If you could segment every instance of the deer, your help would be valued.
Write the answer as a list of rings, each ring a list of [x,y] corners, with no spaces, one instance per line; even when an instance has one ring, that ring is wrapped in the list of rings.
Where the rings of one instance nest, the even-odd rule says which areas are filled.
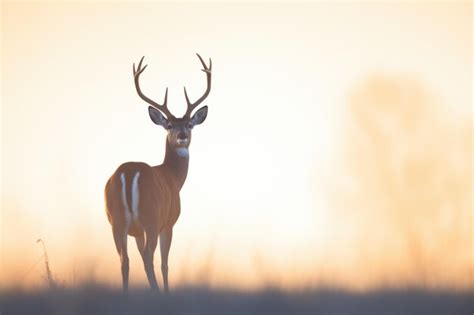
[[[141,99],[150,105],[148,109],[149,116],[153,123],[162,127],[167,131],[165,154],[162,165],[151,166],[143,162],[127,162],[119,166],[108,180],[105,187],[105,206],[108,220],[111,225],[114,242],[120,258],[123,292],[128,293],[129,277],[129,259],[127,249],[127,242],[128,236],[133,236],[144,264],[144,268],[151,290],[161,292],[157,283],[154,268],[154,255],[159,237],[160,243],[161,269],[165,294],[169,292],[168,275],[168,258],[173,236],[173,227],[177,221],[181,211],[180,191],[186,180],[189,163],[189,149],[193,127],[202,124],[207,117],[208,107],[204,106],[199,109],[192,115],[193,111],[208,97],[211,87],[212,62],[210,58],[208,67],[199,54],[196,54],[202,64],[207,80],[207,88],[203,95],[192,104],[184,86],[184,93],[187,104],[186,112],[182,118],[175,117],[170,111],[167,104],[168,89],[167,87],[162,105],[150,99],[140,90],[139,78],[148,65],[143,65],[144,55],[136,67],[133,63],[133,74],[136,91]]]

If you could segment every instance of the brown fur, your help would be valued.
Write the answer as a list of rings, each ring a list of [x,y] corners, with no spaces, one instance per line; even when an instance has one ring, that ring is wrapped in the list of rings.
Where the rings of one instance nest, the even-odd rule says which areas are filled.
[[[112,225],[125,223],[125,210],[121,199],[115,196],[122,196],[122,183],[120,177],[123,172],[125,175],[127,192],[131,192],[132,182],[133,177],[137,172],[141,172],[138,182],[139,193],[138,213],[139,225],[135,224],[131,224],[127,235],[136,236],[142,235],[145,231],[157,228],[158,235],[165,227],[171,228],[178,219],[180,213],[179,190],[180,188],[173,174],[162,165],[153,167],[141,162],[128,162],[123,164],[116,170],[107,183],[105,191],[106,210],[109,221]],[[131,199],[127,198],[130,211],[131,209]]]

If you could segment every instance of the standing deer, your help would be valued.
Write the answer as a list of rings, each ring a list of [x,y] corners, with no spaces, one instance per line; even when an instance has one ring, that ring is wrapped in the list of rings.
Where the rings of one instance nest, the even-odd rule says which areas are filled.
[[[212,63],[210,59],[208,68],[201,57],[197,54],[207,78],[207,88],[204,94],[194,103],[190,103],[185,87],[184,92],[187,104],[187,110],[183,118],[176,118],[169,110],[167,106],[167,88],[165,94],[164,103],[161,105],[145,96],[140,89],[139,78],[147,66],[142,67],[143,56],[140,61],[137,68],[133,65],[133,72],[136,91],[143,100],[152,106],[148,107],[149,116],[154,123],[163,127],[167,130],[166,151],[163,163],[157,166],[153,166],[140,162],[128,162],[120,165],[107,182],[105,189],[105,200],[107,217],[112,227],[114,241],[121,260],[121,267],[123,290],[128,292],[129,266],[129,260],[127,252],[127,239],[128,235],[134,236],[139,251],[144,263],[144,267],[151,289],[159,291],[154,270],[154,254],[159,236],[160,240],[161,266],[165,293],[169,291],[168,280],[168,256],[172,240],[173,228],[180,214],[180,191],[187,177],[189,160],[189,147],[191,140],[191,134],[193,127],[202,123],[206,119],[208,108],[204,106],[191,116],[193,111],[209,94],[211,87],[211,75]]]

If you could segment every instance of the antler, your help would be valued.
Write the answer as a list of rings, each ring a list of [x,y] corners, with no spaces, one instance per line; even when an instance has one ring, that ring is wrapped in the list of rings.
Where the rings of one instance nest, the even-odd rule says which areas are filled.
[[[187,110],[184,117],[185,117],[189,118],[192,112],[208,95],[211,89],[212,61],[213,60],[209,59],[209,67],[207,67],[205,63],[199,54],[196,54],[198,57],[203,67],[202,71],[206,73],[207,79],[207,88],[205,92],[196,102],[192,103],[190,102],[186,91],[186,87],[184,87],[184,92],[187,103]]]
[[[166,89],[163,106],[145,96],[142,92],[140,88],[139,81],[139,77],[142,72],[146,69],[147,65],[145,65],[142,69],[142,64],[144,57],[145,56],[143,56],[140,61],[136,70],[135,67],[135,62],[133,65],[133,71],[134,79],[136,90],[139,96],[145,101],[151,105],[155,108],[159,110],[166,115],[166,116],[169,120],[172,116],[174,119],[174,117],[169,110],[167,106],[167,102],[168,88],[166,88]]]

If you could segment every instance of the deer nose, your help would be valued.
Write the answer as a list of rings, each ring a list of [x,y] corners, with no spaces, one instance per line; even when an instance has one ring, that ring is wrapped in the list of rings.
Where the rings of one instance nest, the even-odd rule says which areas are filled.
[[[179,131],[177,138],[181,140],[184,140],[188,138],[187,134],[186,133],[181,131],[180,133]]]

